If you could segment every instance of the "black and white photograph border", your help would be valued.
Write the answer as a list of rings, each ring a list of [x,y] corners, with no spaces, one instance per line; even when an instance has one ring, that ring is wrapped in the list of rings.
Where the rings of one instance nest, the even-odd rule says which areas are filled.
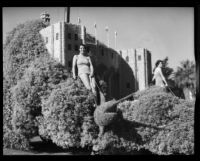
[[[65,6],[65,2],[59,0],[56,4],[52,1],[48,4],[44,3],[31,2],[27,5],[23,3],[3,3],[2,10],[3,58],[3,156],[28,156],[32,155],[49,156],[70,156],[117,155],[152,156],[192,156],[196,159],[198,155],[198,136],[199,110],[196,106],[199,106],[199,51],[200,41],[199,26],[200,4],[196,2],[157,2],[153,3],[137,2],[112,3],[100,2],[93,3],[89,1],[83,2],[70,2]],[[80,74],[81,66],[72,60],[75,55],[91,62],[88,69],[91,73],[87,74],[89,79]],[[166,9],[171,9],[164,19],[160,19],[164,25],[154,21],[158,28],[152,26],[150,21],[154,19],[154,11],[159,8]],[[175,21],[178,16],[170,17],[177,8],[182,10],[191,9],[190,15],[182,15]],[[127,21],[133,21],[127,18],[135,18],[130,31],[127,26],[123,31],[123,24],[128,25]],[[138,16],[131,17],[131,8],[138,10]],[[186,23],[182,23],[183,27],[178,27],[181,17]],[[27,18],[35,10],[38,15]],[[85,52],[79,51],[82,43],[85,48]],[[139,8],[150,11],[145,13],[139,12]],[[161,10],[157,15],[157,19],[162,16]],[[175,52],[168,55],[169,48]],[[116,8],[121,9],[119,14],[115,12]],[[181,140],[181,134],[187,140]],[[182,31],[182,38],[177,36]],[[165,39],[158,34],[165,35]],[[103,10],[103,16],[99,16]],[[124,15],[127,11],[130,15]],[[163,142],[157,142],[163,138]],[[76,112],[72,113],[73,107]],[[181,129],[178,133],[174,131]],[[171,32],[166,30],[171,28]],[[33,21],[38,18],[41,20]]]

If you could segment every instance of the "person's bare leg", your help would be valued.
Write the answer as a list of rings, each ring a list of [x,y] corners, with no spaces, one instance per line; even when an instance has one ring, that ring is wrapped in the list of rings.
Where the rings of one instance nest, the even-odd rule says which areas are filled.
[[[81,79],[85,87],[89,90],[91,90],[90,82],[89,77],[89,75],[87,74],[80,74],[79,76]]]
[[[96,96],[96,89],[95,78],[93,77],[91,78],[90,79],[90,83],[92,90],[92,91]]]

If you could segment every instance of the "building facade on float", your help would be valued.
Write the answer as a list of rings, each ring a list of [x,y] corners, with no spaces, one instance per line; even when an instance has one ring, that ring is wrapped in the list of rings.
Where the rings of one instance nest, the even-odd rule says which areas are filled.
[[[149,84],[151,80],[151,54],[148,50],[143,48],[137,49],[120,50],[118,51],[108,47],[94,38],[93,36],[86,32],[86,27],[79,24],[73,24],[63,21],[48,26],[40,31],[40,35],[41,34],[46,44],[47,49],[51,56],[59,62],[63,64],[67,70],[71,71],[72,67],[72,60],[74,55],[79,53],[79,46],[81,43],[85,44],[89,55],[91,56],[96,73],[99,79],[103,79],[107,83],[108,87],[108,91],[107,92],[109,97],[118,99],[123,97],[138,90],[142,90],[146,88]]]

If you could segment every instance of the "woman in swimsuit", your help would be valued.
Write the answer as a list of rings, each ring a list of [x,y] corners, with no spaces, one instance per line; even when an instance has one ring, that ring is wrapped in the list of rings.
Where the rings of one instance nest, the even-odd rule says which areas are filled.
[[[78,71],[78,75],[82,81],[84,85],[88,90],[92,90],[93,93],[96,94],[95,85],[94,74],[94,70],[90,57],[86,55],[85,49],[85,45],[81,44],[79,50],[79,55],[74,55],[73,59],[73,63],[72,68],[73,78],[75,79],[77,78],[75,69],[77,64]]]
[[[155,63],[155,67],[153,71],[154,73],[154,75],[152,81],[155,80],[155,85],[158,86],[162,87],[167,86],[168,86],[167,81],[166,83],[165,77],[164,77],[161,69],[162,65],[162,62],[163,61],[159,60]]]

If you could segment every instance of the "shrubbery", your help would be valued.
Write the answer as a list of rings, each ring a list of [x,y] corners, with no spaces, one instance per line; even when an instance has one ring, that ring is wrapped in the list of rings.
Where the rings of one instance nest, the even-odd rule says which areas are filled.
[[[97,134],[94,130],[98,128],[94,126],[93,120],[94,104],[94,95],[84,87],[80,80],[75,81],[70,77],[66,82],[59,84],[52,92],[48,99],[43,101],[42,110],[43,118],[40,117],[38,120],[40,121],[39,130],[40,134],[43,138],[50,139],[57,145],[65,149],[71,147],[78,147],[82,146],[83,147],[90,146],[93,139]]]
[[[12,93],[9,89],[5,89],[3,97],[4,97],[3,101],[4,106],[3,107],[3,147],[6,148],[18,149],[29,150],[30,147],[28,139],[18,131],[14,131],[13,127],[12,127],[13,109],[13,105],[12,107],[13,101]],[[6,82],[3,83],[5,83],[4,86],[6,85]]]
[[[40,20],[35,20],[31,21],[28,21],[22,24],[20,24],[7,34],[5,42],[3,45],[3,72],[4,84],[6,81],[7,89],[8,89],[14,85],[16,85],[17,81],[23,76],[23,72],[29,65],[29,63],[37,57],[41,55],[47,55],[46,48],[41,36],[39,33],[40,30],[47,26]]]
[[[133,101],[126,101],[120,104],[119,107],[123,112],[124,119],[126,119],[136,123],[137,127],[136,126],[137,133],[141,136],[144,147],[150,151],[156,154],[194,154],[194,126],[194,103],[183,100],[173,96],[169,93],[167,93],[161,88],[157,87],[153,87],[143,91],[137,92],[136,96],[138,100],[137,102]],[[164,128],[158,128],[162,126]]]
[[[173,96],[171,93],[167,93],[165,89],[154,86],[142,91],[136,92],[135,97],[138,100],[132,101],[125,101],[119,104],[118,108],[122,113],[122,118],[107,127],[105,132],[103,136],[95,140],[93,148],[95,154],[134,154],[143,149],[145,149],[155,154],[161,155],[178,154],[193,154],[194,152],[194,108],[194,103],[183,100]]]
[[[11,88],[16,85],[19,80],[23,77],[25,71],[33,60],[41,55],[47,55],[45,45],[39,32],[42,28],[46,27],[41,20],[35,20],[31,21],[23,23],[25,24],[20,24],[10,32],[7,35],[3,48],[3,122],[4,138],[3,143],[5,147],[9,147],[8,146],[17,148],[18,147],[23,147],[27,149],[28,144],[25,144],[27,138],[22,134],[20,130],[15,131],[13,128],[12,123],[14,107],[16,106]],[[23,139],[25,141],[19,141]],[[20,145],[24,143],[24,146]],[[17,111],[15,108],[15,113]],[[15,139],[15,141],[12,140]]]
[[[96,154],[110,155],[115,154],[115,155],[126,154],[134,154],[142,148],[143,148],[140,135],[138,135],[137,131],[136,131],[134,123],[130,121],[126,120],[121,116],[121,117],[111,124],[107,126],[104,134],[100,137],[98,137],[95,141],[94,139],[93,149],[93,153]]]
[[[10,129],[12,128],[12,122],[11,124],[12,116],[12,92],[11,93],[10,89],[8,85],[8,83],[4,78],[3,83],[3,126],[5,126]]]
[[[17,149],[26,150],[30,150],[30,146],[31,147],[29,143],[29,141],[25,136],[20,133],[22,132],[14,131],[9,129],[4,126],[3,133],[4,138],[3,136],[4,149],[5,148]]]
[[[15,28],[9,33],[8,32],[7,37],[4,46],[3,54],[3,58],[4,66],[3,64],[4,72],[4,76],[7,80],[8,81],[10,86],[14,86],[17,82],[23,75],[24,70],[29,66],[29,63],[37,57],[41,55],[46,54],[46,50],[45,45],[39,32],[42,28],[46,27],[46,25],[40,20],[34,20],[32,21],[28,21],[24,23],[19,25]]]
[[[46,56],[47,57],[41,57],[36,59],[31,63],[29,68],[26,70],[24,75],[22,78],[13,89],[14,105],[13,120],[12,118],[14,130],[19,130],[28,138],[38,135],[38,126],[37,122],[36,117],[42,115],[41,107],[42,99],[44,99],[48,97],[55,86],[61,82],[65,81],[69,76],[69,75],[62,65],[58,63],[50,57]]]
[[[137,93],[136,94],[136,98],[138,99],[138,103],[131,104],[134,106],[131,106],[121,107],[124,117],[129,119],[130,120],[134,120],[143,123],[147,123],[155,126],[159,126],[165,124],[167,124],[171,119],[171,118],[168,114],[175,104],[179,104],[180,102],[179,98],[175,97],[171,94],[164,91],[164,89],[157,87],[153,87]],[[132,110],[132,113],[129,112]]]
[[[166,129],[161,131],[156,135],[154,137],[149,145],[149,149],[158,154],[187,154],[189,155],[194,153],[194,102],[188,102],[184,100],[181,100],[180,104],[175,105],[170,114],[170,117],[173,118],[170,123],[170,126],[166,127]]]

